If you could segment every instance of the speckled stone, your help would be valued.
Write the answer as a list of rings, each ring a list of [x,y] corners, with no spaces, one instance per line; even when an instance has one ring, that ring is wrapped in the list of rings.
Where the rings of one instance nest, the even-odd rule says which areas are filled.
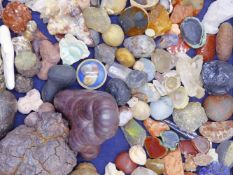
[[[16,74],[16,78],[15,82],[16,82],[15,86],[15,90],[20,93],[26,93],[31,90],[33,89],[33,79],[31,78],[27,78],[22,76],[18,74],[17,76]]]
[[[144,72],[136,70],[132,70],[129,74],[126,79],[126,84],[127,84],[129,88],[139,88],[146,84],[148,77],[148,75]]]
[[[211,61],[204,64],[202,70],[202,80],[203,78],[204,87],[209,94],[225,94],[229,92],[233,87],[233,66],[225,62],[216,60],[215,61]]]
[[[131,96],[131,92],[129,88],[126,83],[122,80],[120,79],[114,78],[112,79],[107,83],[106,88],[106,92],[110,93],[116,100],[117,104],[120,106],[124,105],[130,100]]]
[[[114,62],[115,58],[115,56],[116,48],[111,47],[103,43],[95,47],[95,58],[104,63],[108,64],[112,64]]]

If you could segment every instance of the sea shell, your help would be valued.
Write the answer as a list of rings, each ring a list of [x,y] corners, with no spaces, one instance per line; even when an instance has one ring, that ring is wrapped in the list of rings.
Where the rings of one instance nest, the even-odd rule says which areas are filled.
[[[60,50],[60,55],[63,62],[63,64],[71,65],[77,62],[81,59],[83,59],[89,56],[90,52],[89,52],[88,48],[84,42],[80,40],[77,40],[73,35],[69,34],[68,34],[59,42]]]
[[[93,85],[96,81],[98,77],[99,72],[98,67],[98,66],[94,64],[90,65],[92,64],[88,64],[84,65],[82,68],[81,66],[81,71],[84,75],[84,78],[83,83],[88,86]]]
[[[159,1],[160,0],[130,0],[131,5],[134,6],[146,9],[147,10],[148,10],[154,7]]]

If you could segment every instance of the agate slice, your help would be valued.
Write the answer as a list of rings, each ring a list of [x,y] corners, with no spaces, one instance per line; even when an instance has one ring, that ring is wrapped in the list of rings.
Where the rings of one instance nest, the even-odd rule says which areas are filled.
[[[133,6],[127,8],[120,14],[119,21],[124,31],[128,36],[132,36],[139,35],[144,33],[147,27],[148,23],[148,15],[146,11],[141,8]]]
[[[206,34],[204,28],[198,18],[192,17],[187,17],[181,24],[180,28],[181,32],[181,34],[184,40],[190,47],[195,48],[199,48],[203,46],[205,44],[206,40]]]
[[[150,158],[155,158],[153,159],[160,158],[161,158],[167,155],[167,151],[168,151],[166,147],[163,146],[160,140],[161,139],[151,137],[147,137],[145,141],[145,147]]]

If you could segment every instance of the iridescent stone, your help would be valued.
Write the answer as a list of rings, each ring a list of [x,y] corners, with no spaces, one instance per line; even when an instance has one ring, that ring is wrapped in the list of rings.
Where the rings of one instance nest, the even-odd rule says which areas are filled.
[[[210,94],[225,94],[229,92],[233,87],[233,67],[232,65],[222,61],[214,60],[215,61],[211,61],[204,64],[202,70],[202,78],[204,85],[206,91]]]
[[[196,52],[198,55],[202,55],[204,59],[203,58],[204,62],[205,62],[213,60],[215,55],[216,45],[216,36],[214,35],[207,34],[206,42],[204,46],[196,50]]]
[[[157,44],[158,48],[164,48],[162,49],[177,45],[179,41],[179,36],[175,34],[166,34],[162,36],[161,37],[158,41]]]
[[[146,175],[157,175],[155,172],[149,169],[143,167],[139,167],[137,168],[133,171],[131,175],[143,175],[141,174]]]
[[[115,62],[113,64],[109,65],[107,65],[105,66],[107,70],[108,74],[109,77],[114,78],[118,78],[124,81],[126,81],[126,79],[129,74],[132,70],[122,65]]]
[[[127,84],[129,88],[139,88],[146,84],[147,80],[147,76],[148,77],[146,73],[141,71],[136,70],[132,70],[128,75],[126,79],[126,84]]]
[[[168,52],[174,55],[178,53],[185,53],[189,51],[190,47],[185,43],[181,37],[179,37],[179,40],[177,45],[168,47],[167,50]]]
[[[207,139],[203,137],[199,136],[199,137],[194,138],[192,141],[193,144],[196,149],[199,153],[207,154],[209,151],[211,147],[210,141]]]
[[[222,164],[222,163],[216,161],[205,167],[201,167],[199,171],[198,175],[231,175],[230,169]]]
[[[166,124],[162,122],[155,121],[150,118],[149,118],[145,120],[144,121],[144,125],[145,127],[152,137],[159,137],[161,134],[162,133],[165,131],[166,131],[170,130],[169,126]]]
[[[187,17],[193,16],[193,12],[194,10],[192,6],[190,5],[185,5],[177,4],[174,8],[174,9],[170,18],[172,22],[172,23],[176,24],[180,23]]]
[[[179,137],[175,132],[171,131],[165,131],[159,136],[161,136],[163,143],[163,145],[171,150],[175,150],[179,142]]]
[[[144,33],[147,27],[148,23],[148,16],[147,12],[143,9],[135,6],[131,6],[122,11],[119,18],[119,21],[124,31],[127,35],[132,36],[139,35]]]
[[[180,140],[179,144],[179,148],[180,148],[182,154],[187,155],[196,155],[198,152],[195,148],[193,144],[192,140]]]
[[[155,65],[155,67],[158,72],[162,73],[166,72],[170,70],[176,66],[177,59],[176,57],[172,55],[168,52],[162,49],[155,49],[155,50],[152,55],[151,57],[152,61]]]
[[[160,36],[167,32],[171,29],[172,23],[170,20],[169,15],[169,14],[165,8],[165,7],[159,4],[158,4],[150,11],[149,16],[149,22],[148,27],[146,33],[151,33],[148,35],[153,36]]]
[[[219,146],[218,144],[217,151],[219,158],[219,160],[221,163],[229,168],[232,168],[233,166],[233,156],[232,158],[233,152],[233,141],[226,141],[222,142]]]
[[[187,44],[193,48],[199,48],[203,46],[206,42],[206,34],[204,28],[198,18],[192,17],[187,17],[181,24],[180,28],[181,30],[181,34],[184,40]]]
[[[181,110],[176,109],[174,110],[173,115],[173,119],[174,121],[180,128],[181,129],[190,133],[194,132],[195,131],[205,123],[208,121],[206,114],[204,109],[199,102],[191,102],[183,109],[179,109]]]
[[[109,46],[103,43],[98,45],[95,48],[95,59],[97,59],[102,62],[107,64],[111,64],[110,65],[114,62],[115,58],[115,56],[116,48],[112,47]]]
[[[133,119],[129,121],[125,126],[121,127],[122,130],[124,134],[126,139],[131,146],[138,145],[144,146],[144,142],[146,137],[146,132],[143,127],[142,127]]]
[[[145,165],[147,168],[152,170],[159,175],[162,175],[164,171],[164,163],[163,159],[147,159],[146,165]]]
[[[216,143],[220,143],[233,137],[233,121],[231,120],[227,121],[219,122],[208,122],[204,124],[199,128],[199,133],[200,131],[201,135],[208,139],[210,141]]]
[[[158,158],[162,158],[167,155],[168,150],[167,149],[167,148],[163,146],[161,140],[159,138],[147,137],[145,141],[145,147],[148,154],[150,158],[156,159]]]

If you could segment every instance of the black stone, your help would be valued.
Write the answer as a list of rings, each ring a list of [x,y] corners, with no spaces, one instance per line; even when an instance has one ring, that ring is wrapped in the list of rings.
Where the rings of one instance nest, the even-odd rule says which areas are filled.
[[[120,106],[124,105],[130,100],[131,96],[131,92],[129,88],[125,82],[119,79],[115,78],[111,79],[107,84],[106,88],[106,92],[110,93],[116,100],[117,104]]]

